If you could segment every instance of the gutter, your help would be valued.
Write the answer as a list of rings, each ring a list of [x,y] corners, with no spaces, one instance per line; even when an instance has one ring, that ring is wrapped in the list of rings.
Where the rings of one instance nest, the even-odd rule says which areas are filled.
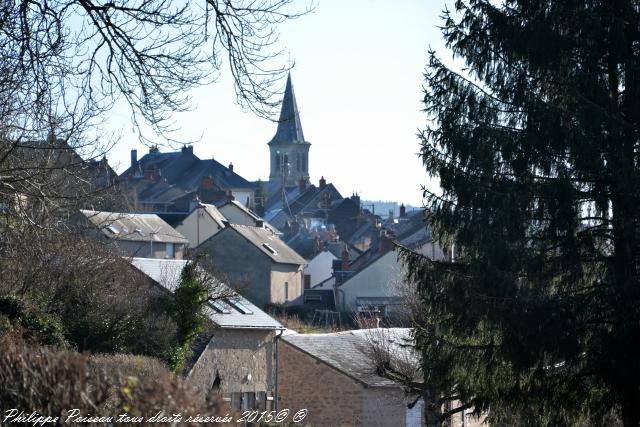
[[[274,337],[274,342],[275,350],[274,348],[275,356],[275,380],[274,389],[275,387],[274,396],[274,409],[277,413],[278,409],[279,396],[278,387],[278,362],[279,358],[278,349],[278,342],[280,338],[281,338],[283,334],[285,329],[281,329],[279,334]]]

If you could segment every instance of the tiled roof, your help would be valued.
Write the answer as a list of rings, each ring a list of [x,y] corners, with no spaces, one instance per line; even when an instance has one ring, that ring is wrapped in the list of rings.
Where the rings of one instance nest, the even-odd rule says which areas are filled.
[[[323,334],[284,334],[282,340],[361,383],[369,387],[397,387],[401,385],[378,375],[374,364],[365,353],[367,344],[371,340],[385,340],[384,345],[388,345],[391,351],[396,354],[409,351],[405,346],[411,343],[411,328],[380,328],[378,329],[364,329]]]
[[[118,240],[150,242],[151,241],[157,242],[188,243],[187,239],[158,216],[153,214],[120,213],[85,210],[79,211],[107,237]]]
[[[291,248],[276,235],[267,229],[261,227],[257,227],[234,224],[230,224],[223,232],[229,230],[233,230],[242,236],[256,247],[262,252],[271,258],[273,262],[288,264],[297,264],[304,265],[308,262]],[[219,232],[211,238],[214,238],[220,234]]]
[[[209,303],[206,309],[207,316],[218,326],[224,328],[247,329],[285,329],[282,325],[250,302],[232,290],[225,284],[219,282],[215,284],[216,294],[221,298]],[[135,267],[154,281],[169,291],[174,292],[179,283],[182,270],[188,261],[184,260],[151,259],[145,258],[132,258],[130,262]]]

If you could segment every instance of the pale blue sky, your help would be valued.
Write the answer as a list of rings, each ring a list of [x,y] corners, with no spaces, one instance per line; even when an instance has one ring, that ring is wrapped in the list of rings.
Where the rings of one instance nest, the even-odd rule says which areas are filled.
[[[422,205],[421,184],[437,185],[430,181],[416,154],[420,148],[416,133],[426,122],[421,103],[424,71],[429,45],[449,60],[452,55],[444,49],[441,33],[436,26],[443,24],[440,17],[445,2],[410,0],[320,0],[311,14],[280,26],[280,42],[287,53],[283,60],[290,58],[296,62],[292,77],[305,137],[311,144],[309,163],[311,179],[316,184],[321,175],[334,184],[345,197],[356,191],[365,199],[380,199]],[[227,72],[223,69],[223,75],[216,84],[198,89],[193,95],[194,111],[176,115],[175,120],[181,130],[176,136],[186,139],[200,139],[194,146],[194,153],[202,158],[212,157],[226,165],[233,161],[235,171],[250,180],[269,179],[269,153],[267,143],[275,133],[276,124],[244,111],[236,104],[232,84]],[[140,156],[149,150],[138,142],[127,121],[128,114],[116,112],[111,121],[113,127],[122,127],[122,138],[108,158],[119,173],[128,166],[130,149],[137,148]]]

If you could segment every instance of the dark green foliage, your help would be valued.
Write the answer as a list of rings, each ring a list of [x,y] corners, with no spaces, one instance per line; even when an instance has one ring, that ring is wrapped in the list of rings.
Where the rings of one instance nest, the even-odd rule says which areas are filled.
[[[13,325],[18,325],[23,328],[26,336],[44,344],[51,345],[62,348],[67,346],[63,327],[59,317],[54,314],[45,312],[44,310],[33,303],[33,299],[29,301],[24,301],[15,296],[0,296],[0,319],[4,318],[4,322],[0,320],[4,324],[3,328],[5,333],[13,329]],[[0,330],[0,337],[4,334]]]
[[[165,356],[172,371],[176,372],[183,367],[191,352],[192,346],[196,338],[203,330],[206,320],[204,311],[209,295],[209,289],[199,269],[199,259],[190,262],[183,268],[179,285],[172,296],[167,301],[167,312],[177,326],[176,336],[173,344]]]
[[[4,273],[0,285],[0,301],[4,301],[0,311],[7,319],[6,329],[10,329],[11,325],[23,327],[30,337],[44,344],[60,345],[60,339],[77,350],[105,353],[131,353],[158,357],[162,357],[172,344],[176,329],[175,323],[165,312],[164,298],[167,292],[154,284],[109,247],[74,236],[49,233],[44,230],[36,236],[26,232],[16,235],[4,234],[12,240],[0,248],[0,270]]]
[[[489,411],[495,420],[514,413],[524,425],[572,425],[582,422],[604,425],[617,415],[627,427],[640,424],[640,222],[640,4],[636,1],[505,1],[503,7],[487,0],[456,1],[456,13],[445,13],[444,37],[455,55],[463,60],[467,68],[462,75],[450,70],[432,52],[426,74],[425,110],[432,124],[422,134],[422,160],[430,176],[439,177],[442,194],[425,193],[430,225],[439,241],[456,247],[454,263],[432,262],[414,254],[405,253],[410,278],[419,283],[426,321],[416,334],[423,357],[426,382],[441,392],[475,406],[477,411]]]

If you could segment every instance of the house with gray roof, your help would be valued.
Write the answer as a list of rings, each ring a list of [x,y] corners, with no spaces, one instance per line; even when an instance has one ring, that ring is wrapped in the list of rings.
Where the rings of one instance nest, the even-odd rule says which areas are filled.
[[[367,347],[370,339],[383,340],[385,347],[394,349],[399,356],[418,365],[418,359],[406,351],[403,346],[411,344],[410,330],[403,328],[356,330],[323,334],[284,334],[279,352],[279,392],[282,407],[289,408],[305,407],[308,411],[306,422],[314,426],[423,426],[423,400],[411,405],[417,396],[407,396],[402,385],[378,374],[375,363],[367,354]]]
[[[198,252],[207,254],[216,268],[227,277],[229,283],[255,304],[261,306],[268,304],[302,304],[303,272],[306,261],[270,230],[262,227],[225,223],[226,227],[212,236],[197,248]]]
[[[97,238],[106,239],[114,244],[123,255],[128,257],[182,259],[188,242],[186,238],[155,214],[145,214],[110,212],[87,210],[80,210],[81,216],[90,227],[90,234]]]
[[[201,159],[194,154],[192,146],[184,146],[180,151],[161,153],[157,147],[152,147],[149,152],[138,160],[137,150],[131,150],[131,166],[120,175],[120,185],[128,195],[131,203],[136,210],[158,213],[163,212],[181,212],[185,214],[190,213],[194,201],[213,203],[234,199],[250,207],[254,204],[255,185],[235,172],[233,164],[225,166],[214,159]]]
[[[210,276],[207,280],[215,281],[212,285],[213,292],[205,311],[210,325],[195,344],[193,357],[185,374],[187,381],[197,388],[203,396],[220,393],[236,411],[253,409],[270,410],[276,393],[276,373],[275,368],[276,346],[275,341],[284,329],[282,325],[225,284]],[[182,270],[188,261],[133,258],[131,264],[168,292],[174,292],[179,283]]]

